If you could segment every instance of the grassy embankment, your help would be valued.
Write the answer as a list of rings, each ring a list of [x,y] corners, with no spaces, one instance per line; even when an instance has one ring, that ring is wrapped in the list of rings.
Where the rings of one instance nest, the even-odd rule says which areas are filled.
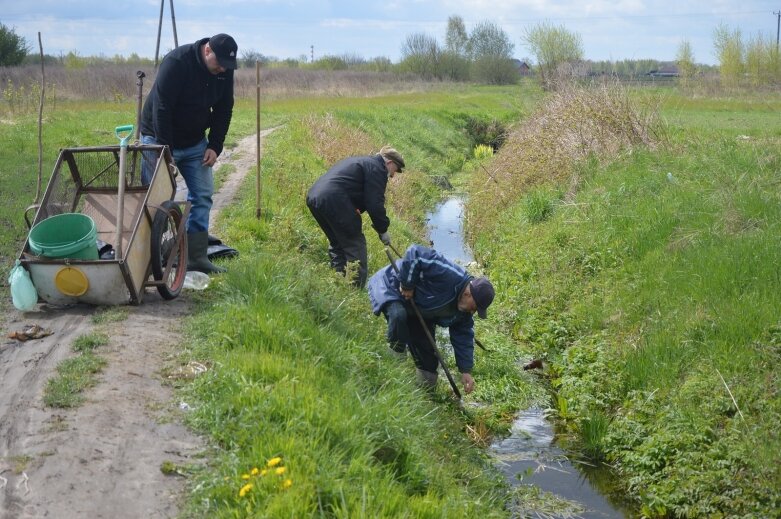
[[[647,138],[632,138],[625,121],[642,96],[613,92],[611,99],[588,104],[588,95],[578,94],[570,105],[561,99],[530,118],[527,128],[514,133],[498,156],[473,180],[469,230],[476,239],[476,250],[496,283],[502,328],[550,363],[548,371],[557,394],[556,408],[584,451],[615,466],[626,488],[647,516],[772,517],[781,510],[781,440],[778,425],[781,415],[781,318],[781,203],[779,173],[781,169],[781,99],[777,96],[695,99],[667,92],[658,99],[666,125],[647,118]],[[494,211],[484,212],[485,202],[499,198],[506,203]]]
[[[399,365],[385,357],[384,321],[369,314],[367,296],[333,275],[326,266],[325,241],[302,201],[307,188],[330,163],[352,153],[369,153],[390,142],[403,151],[410,167],[389,190],[394,242],[400,247],[422,239],[422,211],[439,195],[430,177],[453,174],[467,165],[474,142],[461,130],[469,118],[515,120],[539,97],[537,92],[515,88],[467,89],[360,99],[306,99],[277,101],[264,107],[264,126],[286,125],[268,138],[264,152],[263,219],[254,219],[254,186],[249,178],[239,201],[214,228],[243,254],[203,296],[182,361],[198,360],[211,369],[184,390],[194,411],[189,415],[193,426],[207,435],[216,447],[207,470],[197,471],[188,515],[220,517],[333,515],[446,517],[504,516],[503,486],[480,450],[492,431],[503,430],[513,410],[541,396],[517,374],[518,353],[509,345],[488,358],[477,352],[478,391],[470,398],[490,405],[462,410],[451,403],[444,383],[433,401],[416,390],[411,362]],[[47,133],[58,147],[111,142],[112,127],[127,122],[132,106],[113,111],[82,105],[61,105],[47,120]],[[15,234],[3,236],[4,267],[16,252],[25,234],[17,220],[27,201],[20,197],[15,207],[3,207],[3,217],[14,221]],[[6,172],[3,182],[28,195],[36,167],[3,150],[11,167],[2,171],[26,172],[26,182]],[[17,143],[27,160],[35,154],[34,116],[16,119]],[[241,102],[235,114],[231,141],[254,129],[254,112],[250,102]],[[385,265],[385,256],[367,223],[371,271]],[[503,340],[481,323],[478,333],[494,346]],[[44,164],[52,164],[57,152],[47,150]],[[283,459],[273,467],[265,466],[277,456]]]
[[[297,115],[269,138],[263,161],[264,181],[263,220],[254,220],[254,193],[249,180],[242,200],[221,219],[222,235],[242,250],[242,257],[205,298],[216,305],[195,319],[192,357],[212,367],[187,390],[197,410],[191,415],[193,426],[208,433],[220,447],[210,472],[201,474],[190,512],[229,517],[248,509],[259,516],[358,515],[368,517],[443,517],[504,516],[502,481],[490,469],[480,448],[490,431],[502,428],[510,410],[531,398],[532,390],[519,379],[512,354],[491,362],[479,358],[475,375],[481,385],[474,399],[492,401],[493,406],[462,411],[451,403],[444,383],[433,403],[415,388],[411,363],[397,365],[385,356],[384,321],[370,314],[366,294],[353,289],[327,269],[325,240],[302,201],[307,188],[334,161],[352,154],[370,152],[389,142],[403,151],[410,169],[393,182],[387,197],[393,214],[392,236],[399,247],[422,239],[422,211],[439,195],[430,178],[459,172],[470,158],[473,142],[461,131],[468,117],[514,119],[524,111],[525,94],[516,88],[467,90],[363,99],[299,100],[276,104]],[[388,261],[366,221],[372,272]],[[281,476],[251,472],[278,456],[286,468]]]

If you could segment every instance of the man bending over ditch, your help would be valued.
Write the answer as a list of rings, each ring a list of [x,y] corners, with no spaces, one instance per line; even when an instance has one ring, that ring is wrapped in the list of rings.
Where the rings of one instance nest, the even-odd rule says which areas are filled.
[[[414,301],[432,337],[435,337],[435,326],[448,327],[465,394],[471,393],[474,388],[474,380],[471,375],[474,359],[474,312],[483,319],[494,298],[494,288],[486,277],[474,278],[462,267],[450,261],[433,249],[413,244],[397,263],[398,273],[391,264],[376,272],[368,281],[368,290],[374,315],[384,314],[388,323],[388,339],[391,350],[399,356],[405,355],[408,346],[417,369],[418,381],[425,387],[434,388],[437,381],[438,359],[410,301]]]

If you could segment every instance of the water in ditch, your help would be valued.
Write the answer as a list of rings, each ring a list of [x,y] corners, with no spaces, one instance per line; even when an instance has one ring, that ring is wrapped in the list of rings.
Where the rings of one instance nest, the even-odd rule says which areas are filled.
[[[526,511],[525,515],[533,517],[580,517],[594,519],[631,517],[631,512],[619,503],[610,500],[598,490],[610,479],[609,471],[580,462],[573,462],[573,457],[557,444],[554,427],[539,408],[520,411],[512,426],[509,436],[495,443],[489,448],[510,485],[530,485],[576,505],[563,513]],[[449,198],[436,206],[427,216],[429,235],[432,247],[449,259],[465,266],[473,261],[473,254],[464,240],[463,227],[464,200],[456,196]]]

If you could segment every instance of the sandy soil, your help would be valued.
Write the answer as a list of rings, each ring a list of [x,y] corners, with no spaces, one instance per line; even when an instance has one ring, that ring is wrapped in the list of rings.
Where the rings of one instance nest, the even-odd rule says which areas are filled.
[[[161,466],[166,461],[179,465],[197,463],[206,444],[180,423],[183,411],[164,378],[182,344],[181,318],[191,310],[187,289],[174,301],[164,301],[154,289],[147,289],[142,305],[125,307],[129,315],[124,321],[96,326],[90,317],[99,309],[81,304],[63,308],[40,303],[34,311],[20,313],[9,304],[2,320],[2,337],[0,341],[0,519],[35,518],[165,518],[177,516],[186,484],[182,477],[162,473]],[[86,403],[74,409],[53,409],[41,402],[44,387],[61,361],[74,355],[70,347],[75,339],[98,328],[109,333],[111,342],[97,351],[108,361],[96,386],[86,390]],[[218,165],[229,163],[235,168],[214,198],[212,221],[235,195],[245,175],[254,173],[256,136],[252,135],[221,155]],[[37,324],[54,332],[49,337],[22,342],[6,338],[9,333],[24,329],[26,324]]]

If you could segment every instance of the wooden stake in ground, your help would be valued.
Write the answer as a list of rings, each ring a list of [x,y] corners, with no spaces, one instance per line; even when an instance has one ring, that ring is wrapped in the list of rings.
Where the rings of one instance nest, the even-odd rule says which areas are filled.
[[[41,62],[41,87],[39,108],[38,115],[38,163],[37,182],[36,195],[33,204],[38,204],[40,199],[42,183],[42,129],[42,115],[45,96],[45,88],[44,55],[42,47],[41,33],[38,31],[38,38]]]
[[[261,182],[260,159],[261,154],[260,145],[260,66],[260,62],[258,59],[256,62],[256,218],[261,219]]]

